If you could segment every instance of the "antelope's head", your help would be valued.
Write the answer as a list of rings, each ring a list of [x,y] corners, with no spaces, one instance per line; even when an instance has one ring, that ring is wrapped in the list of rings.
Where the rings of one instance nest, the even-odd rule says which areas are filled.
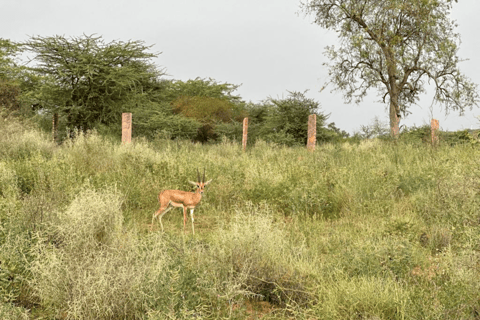
[[[197,182],[190,181],[188,182],[196,186],[196,191],[194,192],[198,193],[203,194],[205,186],[209,184],[212,180],[213,179],[211,179],[206,182],[205,181],[205,170],[204,168],[203,179],[200,179],[200,174],[197,168]]]

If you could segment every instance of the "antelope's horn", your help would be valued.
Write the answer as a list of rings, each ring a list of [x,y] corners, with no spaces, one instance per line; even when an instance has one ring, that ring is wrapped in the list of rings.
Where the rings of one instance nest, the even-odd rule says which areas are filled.
[[[197,167],[197,181],[200,182],[201,182],[200,177],[199,171]]]
[[[202,182],[203,184],[205,181],[205,167],[204,170]]]

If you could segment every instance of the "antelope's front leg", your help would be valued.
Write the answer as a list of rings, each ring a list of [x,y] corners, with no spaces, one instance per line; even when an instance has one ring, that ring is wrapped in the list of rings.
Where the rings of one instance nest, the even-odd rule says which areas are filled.
[[[193,207],[190,211],[191,218],[192,224],[192,230],[193,234],[195,234],[194,229],[194,216],[193,212],[194,214],[194,210]]]

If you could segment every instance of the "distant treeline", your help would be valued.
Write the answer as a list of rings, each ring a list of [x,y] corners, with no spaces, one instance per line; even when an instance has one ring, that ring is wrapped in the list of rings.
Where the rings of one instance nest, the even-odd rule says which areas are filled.
[[[0,105],[12,112],[34,115],[46,130],[50,128],[53,113],[59,115],[59,136],[65,138],[71,132],[95,129],[104,134],[119,136],[121,112],[133,113],[133,135],[152,139],[158,137],[174,139],[188,139],[200,142],[214,142],[225,136],[230,139],[241,139],[241,122],[245,116],[250,120],[249,140],[253,142],[257,139],[289,145],[306,144],[308,114],[317,114],[317,141],[330,141],[347,137],[347,133],[337,128],[334,123],[326,123],[328,116],[321,112],[319,103],[307,97],[305,92],[289,92],[285,98],[266,98],[260,103],[245,102],[241,97],[235,94],[238,85],[217,82],[213,79],[195,79],[184,81],[166,79],[166,71],[152,61],[160,55],[150,52],[150,48],[141,41],[119,41],[105,42],[102,37],[85,35],[78,37],[66,38],[62,36],[33,37],[21,44],[0,38]],[[24,56],[32,56],[29,65],[19,59],[20,52]]]
[[[150,140],[158,138],[190,140],[203,143],[214,143],[225,138],[234,141],[242,141],[242,118],[249,117],[249,143],[261,140],[289,146],[306,144],[308,127],[307,123],[309,114],[317,114],[317,142],[356,141],[375,137],[390,139],[388,125],[381,125],[378,120],[368,126],[361,126],[361,130],[352,136],[332,123],[327,122],[329,115],[322,113],[319,102],[307,97],[307,92],[288,92],[287,97],[277,98],[267,97],[259,103],[246,102],[235,92],[239,86],[210,79],[197,78],[185,81],[166,79],[166,71],[152,61],[160,55],[150,52],[150,48],[141,41],[118,41],[106,42],[99,36],[84,36],[67,38],[62,36],[42,37],[32,37],[23,44],[0,38],[0,108],[11,114],[16,114],[35,119],[45,131],[51,130],[53,114],[59,115],[58,138],[62,140],[78,131],[84,132],[94,129],[103,135],[119,138],[121,134],[121,113],[128,112],[133,113],[133,137],[146,137]],[[405,139],[428,142],[430,135],[429,126],[417,128],[404,128],[401,134]],[[448,143],[469,142],[476,143],[476,136],[463,131],[455,134],[443,134],[441,138]],[[29,57],[29,64],[19,57]]]

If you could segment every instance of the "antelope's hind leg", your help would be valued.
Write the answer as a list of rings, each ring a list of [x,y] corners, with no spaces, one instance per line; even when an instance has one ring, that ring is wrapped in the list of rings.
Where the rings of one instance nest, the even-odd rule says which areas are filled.
[[[157,216],[161,226],[162,232],[164,232],[163,224],[162,221],[162,217],[169,211],[174,207],[167,205],[166,207],[162,207],[157,211],[153,214],[152,220],[152,224],[151,227],[153,231],[153,226],[154,220]]]

